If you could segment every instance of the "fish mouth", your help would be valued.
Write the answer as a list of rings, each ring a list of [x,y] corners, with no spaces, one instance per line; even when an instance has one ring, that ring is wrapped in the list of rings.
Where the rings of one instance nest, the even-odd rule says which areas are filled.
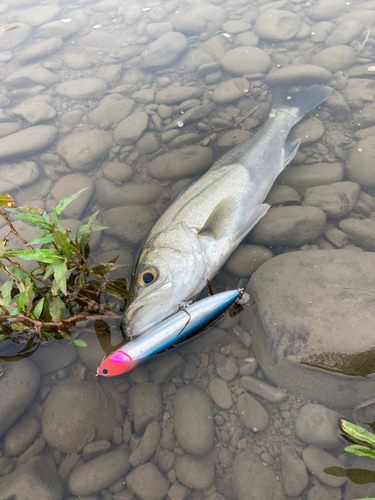
[[[127,322],[128,324],[138,311],[144,307],[144,304],[140,304],[142,305],[132,305],[127,309],[126,316],[126,324]]]

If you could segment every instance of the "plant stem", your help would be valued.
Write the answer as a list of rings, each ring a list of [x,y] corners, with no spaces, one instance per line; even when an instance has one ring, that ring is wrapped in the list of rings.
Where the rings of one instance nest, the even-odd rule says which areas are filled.
[[[21,312],[20,314],[11,316],[9,315],[4,315],[0,316],[0,323],[1,323],[9,319],[15,319],[17,318],[25,322],[29,322],[38,328],[49,327],[63,327],[75,322],[91,320],[96,320],[109,318],[114,319],[119,319],[122,317],[119,315],[110,314],[96,315],[91,315],[93,316],[83,314],[75,316],[65,319],[65,318],[60,321],[52,322],[45,322],[37,320],[30,318]]]
[[[40,278],[32,273],[26,270],[21,266],[17,263],[13,261],[8,257],[3,257],[14,266],[22,271],[34,279],[42,283],[46,286],[50,288],[52,288],[52,286],[45,282]],[[14,276],[13,276],[8,273],[7,273],[10,277],[14,278]],[[8,272],[5,270],[4,268],[5,272]]]

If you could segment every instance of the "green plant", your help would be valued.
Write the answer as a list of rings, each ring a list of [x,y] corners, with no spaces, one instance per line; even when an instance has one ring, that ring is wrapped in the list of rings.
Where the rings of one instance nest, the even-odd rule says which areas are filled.
[[[69,338],[78,346],[86,346],[85,342],[76,338],[90,320],[117,319],[122,317],[114,311],[127,296],[127,285],[124,279],[111,281],[106,277],[110,271],[116,268],[116,259],[107,263],[97,262],[89,265],[89,238],[91,232],[106,229],[105,227],[93,224],[98,212],[92,215],[86,224],[79,227],[73,239],[70,235],[70,230],[65,228],[59,216],[84,190],[60,201],[50,215],[35,207],[18,208],[9,194],[0,194],[0,214],[5,220],[9,227],[8,233],[0,243],[0,268],[11,278],[0,285],[0,342],[9,339],[18,343],[27,343],[23,351],[28,352],[36,344],[49,338]],[[41,229],[38,237],[28,243],[18,232],[8,217],[9,214],[18,218],[28,225]],[[26,248],[18,249],[8,248],[9,234],[15,235]],[[19,263],[19,259],[26,261],[35,261],[35,266],[29,271]]]

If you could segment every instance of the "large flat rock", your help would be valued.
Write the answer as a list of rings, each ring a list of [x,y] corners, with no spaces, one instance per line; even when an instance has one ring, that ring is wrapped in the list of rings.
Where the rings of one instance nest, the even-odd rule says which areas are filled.
[[[281,255],[266,262],[253,275],[247,287],[247,291],[256,303],[245,309],[242,315],[242,324],[245,330],[252,330],[253,348],[262,370],[275,384],[303,397],[339,407],[352,407],[365,400],[373,397],[375,382],[372,374],[375,370],[374,351],[374,332],[375,310],[373,306],[373,285],[375,278],[375,253],[351,252],[340,250],[320,250],[322,251],[296,252]]]

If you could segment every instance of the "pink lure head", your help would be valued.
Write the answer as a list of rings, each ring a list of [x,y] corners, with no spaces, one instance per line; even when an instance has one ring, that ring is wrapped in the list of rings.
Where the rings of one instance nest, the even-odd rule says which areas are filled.
[[[123,374],[131,370],[133,362],[132,358],[127,354],[121,351],[116,351],[104,359],[98,369],[98,374],[107,377],[111,376],[115,376]]]

